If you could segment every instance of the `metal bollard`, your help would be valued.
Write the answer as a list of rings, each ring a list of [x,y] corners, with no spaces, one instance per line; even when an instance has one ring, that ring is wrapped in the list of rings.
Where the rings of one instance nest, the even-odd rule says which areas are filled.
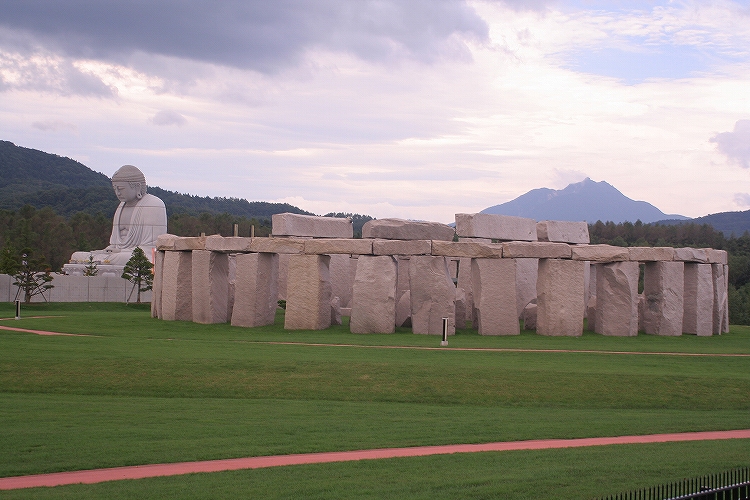
[[[15,300],[15,305],[16,311],[15,318],[16,320],[20,320],[21,302],[20,300]]]
[[[442,337],[441,346],[447,346],[448,344],[447,338],[448,334],[448,322],[449,318],[442,318]]]

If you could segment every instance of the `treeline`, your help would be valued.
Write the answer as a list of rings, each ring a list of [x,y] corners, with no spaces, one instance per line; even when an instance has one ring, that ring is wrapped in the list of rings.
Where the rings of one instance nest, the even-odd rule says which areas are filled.
[[[58,214],[50,207],[38,209],[28,205],[17,211],[0,209],[0,248],[7,252],[19,252],[25,248],[32,248],[36,256],[43,256],[51,271],[59,271],[68,260],[74,251],[83,251],[101,249],[108,246],[112,228],[112,215],[106,215],[101,212],[95,215],[84,212],[78,212],[74,215],[66,218]],[[180,236],[193,236],[219,234],[223,236],[233,236],[236,223],[238,235],[247,237],[254,231],[255,236],[263,237],[271,235],[271,214],[267,217],[249,217],[205,212],[195,215],[179,211],[168,216],[168,232]],[[355,236],[361,237],[361,226],[372,217],[355,214],[338,213],[325,215],[333,217],[352,217],[355,228]]]

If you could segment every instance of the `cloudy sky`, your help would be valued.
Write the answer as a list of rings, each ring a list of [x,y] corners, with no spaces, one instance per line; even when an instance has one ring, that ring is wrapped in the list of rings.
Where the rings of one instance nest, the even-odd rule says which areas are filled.
[[[0,139],[72,158],[110,176],[122,163],[140,166],[150,184],[185,193],[290,203],[319,214],[335,211],[450,222],[456,212],[475,212],[540,187],[560,188],[588,177],[609,182],[631,198],[648,201],[666,212],[692,216],[750,208],[750,0],[663,1],[533,0],[460,1],[456,0],[136,0],[117,2],[98,0],[4,0],[0,20]]]

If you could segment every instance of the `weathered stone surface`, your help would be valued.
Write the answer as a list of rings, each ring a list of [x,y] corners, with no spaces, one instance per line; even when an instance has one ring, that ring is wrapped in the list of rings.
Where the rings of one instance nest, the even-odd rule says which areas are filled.
[[[163,271],[165,252],[156,250],[154,264],[154,273],[152,285],[151,317],[155,318],[162,318],[162,287],[163,279],[162,275]]]
[[[473,295],[471,263],[471,259],[467,258],[460,258],[458,266],[458,280],[457,287],[464,290],[465,298],[465,311],[464,315],[467,320],[473,320],[473,310],[474,306]]]
[[[463,289],[459,288],[456,288],[455,309],[455,320],[456,328],[461,329],[466,328],[466,295]]]
[[[670,261],[674,260],[674,248],[670,247],[628,247],[629,261],[642,262],[665,261]]]
[[[432,241],[432,256],[438,256],[476,258],[501,258],[503,254],[503,244],[484,243],[461,241],[463,242],[441,241]]]
[[[310,239],[304,241],[304,253],[309,254],[350,254],[367,255],[372,254],[373,240],[369,239],[347,239],[331,238],[329,239]]]
[[[537,305],[535,302],[531,302],[525,306],[522,312],[523,330],[536,330],[537,326]]]
[[[596,316],[597,296],[592,296],[588,298],[586,310],[587,322],[587,328],[589,331],[596,332]]]
[[[503,258],[558,258],[567,259],[571,258],[572,253],[571,246],[565,243],[545,242],[506,242],[502,244],[503,248]]]
[[[350,332],[355,333],[391,333],[395,332],[396,316],[396,300],[397,266],[395,258],[388,256],[366,256],[362,255],[358,259],[353,291],[352,309],[350,323]]]
[[[461,242],[485,243],[492,243],[492,239],[490,238],[483,238],[463,237],[458,237],[458,241]]]
[[[289,265],[290,254],[279,254],[278,286],[278,291],[279,295],[278,300],[286,300],[287,296],[288,269]]]
[[[342,313],[343,315],[342,309],[340,305],[340,297],[334,296],[331,301],[331,325],[342,325]]]
[[[174,251],[184,251],[201,250],[205,249],[205,244],[206,236],[200,236],[198,237],[181,237],[177,238],[174,242]]]
[[[537,288],[538,266],[539,259],[531,258],[514,259],[516,262],[516,295],[517,317],[520,318],[525,306],[537,297]]]
[[[157,250],[167,251],[168,250],[174,250],[175,241],[180,237],[172,234],[166,233],[161,235],[157,238],[156,245]]]
[[[645,301],[643,313],[643,329],[645,333],[650,334],[668,336],[677,336],[682,335],[682,323],[684,304],[683,300],[684,282],[684,262],[647,262],[645,266],[644,281],[644,291]]]
[[[427,255],[431,254],[432,244],[430,240],[390,240],[377,239],[373,241],[372,253],[375,255]]]
[[[288,266],[287,291],[285,322],[284,329],[296,329],[321,330],[329,327],[331,319],[330,305],[332,300],[330,277],[330,257],[326,255],[290,255]]]
[[[583,329],[584,302],[584,262],[576,260],[546,259],[540,259],[538,268],[537,291],[537,333],[541,335],[554,336],[581,336]]]
[[[288,213],[272,214],[272,236],[291,236],[325,238],[353,238],[353,227],[351,219],[330,217],[311,216]]]
[[[170,321],[192,321],[192,252],[167,251],[164,255],[164,268],[162,272],[162,319]]]
[[[193,321],[202,324],[224,323],[228,322],[229,275],[228,257],[226,254],[204,250],[193,250],[192,255],[192,277]]]
[[[248,237],[224,237],[220,235],[212,235],[206,237],[205,244],[205,249],[211,251],[227,253],[249,252],[252,238]]]
[[[712,269],[713,291],[713,302],[712,325],[713,334],[719,335],[728,331],[728,325],[726,312],[727,306],[727,276],[725,272],[725,266],[721,264],[711,264]]]
[[[597,283],[595,331],[600,334],[608,336],[636,336],[638,332],[638,292],[639,266],[638,262],[618,262],[601,265],[597,270]]]
[[[341,307],[350,306],[352,299],[352,291],[354,279],[354,273],[350,267],[352,260],[349,255],[343,254],[332,254],[330,257],[329,273],[331,284],[332,296],[339,297],[339,302]],[[356,266],[356,261],[353,262]]]
[[[250,252],[289,254],[299,254],[304,252],[304,245],[306,240],[291,238],[256,237],[251,239],[250,248]]]
[[[236,254],[235,259],[236,269],[234,283],[235,293],[234,306],[232,310],[231,321],[232,326],[253,327],[268,325],[274,323],[278,297],[278,255],[265,253]]]
[[[729,270],[729,266],[724,264],[724,297],[725,297],[723,310],[722,321],[722,333],[729,333],[729,306],[728,302]]]
[[[548,221],[541,221],[537,223],[537,240],[545,242],[558,242],[576,244],[586,244],[590,243],[590,239],[587,222],[583,221],[579,222],[567,221]]]
[[[362,238],[372,238],[396,240],[437,240],[452,241],[455,232],[453,228],[445,224],[434,222],[412,221],[392,218],[390,219],[378,219],[367,221],[362,228]]]
[[[708,263],[708,257],[705,249],[692,248],[688,247],[682,248],[674,248],[674,260],[677,261],[691,262],[704,263]]]
[[[724,250],[718,250],[710,248],[705,249],[708,260],[709,263],[714,264],[719,264],[726,265],[728,262],[728,253]]]
[[[410,279],[411,319],[413,333],[418,334],[442,335],[442,318],[448,318],[448,335],[455,335],[455,287],[450,277],[446,257],[426,256],[412,256],[410,260],[409,275]]]
[[[528,218],[491,214],[475,213],[477,214],[455,214],[456,232],[459,237],[469,237],[488,238],[506,241],[537,241],[536,221]]]
[[[477,311],[478,319],[478,330],[480,335],[520,335],[519,321],[518,323],[519,313],[516,307],[516,261],[512,259],[472,259],[472,283],[474,295],[474,306]]]
[[[397,301],[396,310],[395,327],[411,327],[411,308],[410,291],[406,290]]]
[[[620,247],[608,245],[575,245],[571,247],[572,255],[572,260],[599,262],[608,262],[625,261],[629,260],[629,253],[627,247]]]
[[[690,262],[686,262],[684,268],[684,290],[683,333],[694,334],[701,336],[711,336],[713,331],[713,303],[714,299],[712,265]]]

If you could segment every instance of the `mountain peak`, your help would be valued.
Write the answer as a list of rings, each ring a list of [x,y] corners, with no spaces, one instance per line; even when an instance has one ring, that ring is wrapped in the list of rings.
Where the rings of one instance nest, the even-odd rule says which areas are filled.
[[[595,222],[599,220],[604,221],[620,222],[640,220],[645,223],[654,222],[666,219],[688,219],[680,215],[668,215],[649,203],[630,199],[606,181],[595,181],[587,176],[583,181],[572,183],[560,190],[541,188],[533,190],[511,201],[484,209],[481,213],[486,213],[519,216],[542,220],[561,220]]]

